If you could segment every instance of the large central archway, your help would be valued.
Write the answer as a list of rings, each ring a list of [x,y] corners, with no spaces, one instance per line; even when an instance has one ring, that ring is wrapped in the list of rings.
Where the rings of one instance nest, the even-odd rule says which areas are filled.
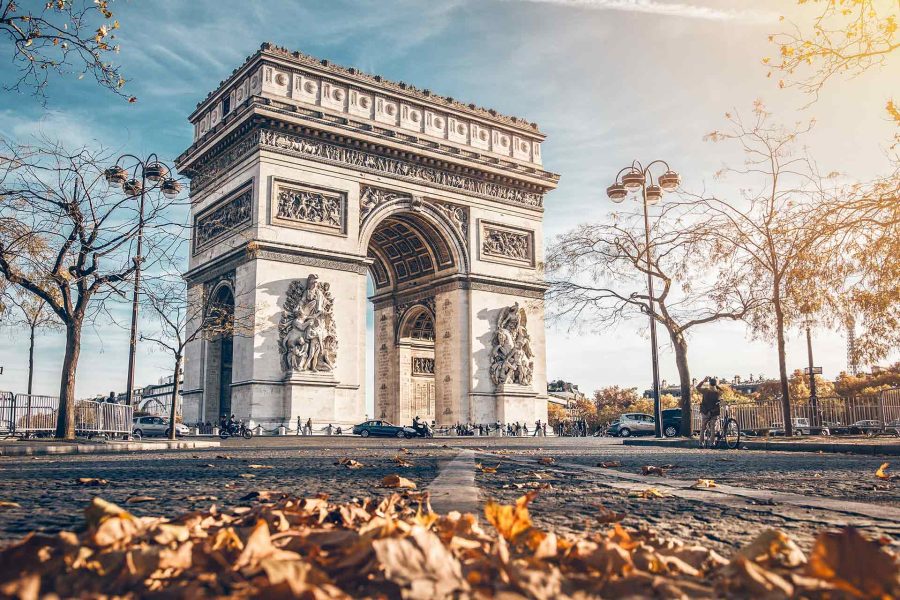
[[[445,211],[427,201],[399,194],[383,192],[378,205],[368,216],[361,229],[361,242],[365,242],[366,256],[372,261],[369,268],[375,290],[370,299],[375,306],[374,383],[375,417],[398,423],[409,423],[415,416],[444,425],[460,418],[453,402],[439,402],[438,397],[450,399],[449,389],[454,369],[454,353],[447,347],[455,342],[452,334],[436,337],[436,295],[442,283],[452,280],[467,272],[469,262],[462,231]],[[370,197],[378,198],[379,190],[369,191]]]

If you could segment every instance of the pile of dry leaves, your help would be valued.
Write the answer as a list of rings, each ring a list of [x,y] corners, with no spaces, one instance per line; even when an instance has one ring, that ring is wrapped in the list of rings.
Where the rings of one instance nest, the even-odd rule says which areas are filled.
[[[643,532],[628,531],[615,522],[608,531],[572,540],[534,527],[527,509],[536,492],[523,495],[514,505],[486,504],[484,528],[472,514],[437,515],[431,511],[426,494],[409,491],[382,499],[336,504],[325,498],[297,498],[274,492],[255,492],[245,497],[246,505],[221,513],[213,507],[171,519],[136,516],[97,497],[86,510],[86,525],[83,533],[33,534],[0,552],[0,597],[38,598],[52,592],[64,597],[105,596],[320,598],[372,597],[421,599],[482,597],[579,598],[603,597],[888,598],[900,596],[897,559],[878,541],[869,541],[853,529],[821,534],[808,556],[782,532],[769,530],[728,560],[712,550]]]

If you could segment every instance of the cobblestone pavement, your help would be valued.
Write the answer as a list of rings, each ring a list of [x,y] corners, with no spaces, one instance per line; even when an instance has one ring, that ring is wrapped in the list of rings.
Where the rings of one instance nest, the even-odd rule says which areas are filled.
[[[458,456],[468,456],[476,473],[474,494],[480,502],[491,498],[510,502],[529,489],[543,488],[531,510],[538,524],[569,532],[606,527],[598,519],[598,505],[623,514],[626,526],[649,527],[725,550],[748,541],[764,527],[779,527],[806,543],[822,527],[850,524],[900,541],[900,480],[878,480],[873,473],[886,458],[848,455],[626,447],[610,438],[464,438],[425,440],[284,437],[229,440],[217,449],[107,455],[0,458],[0,499],[21,506],[0,508],[0,542],[8,541],[36,528],[51,531],[80,527],[83,508],[95,494],[124,505],[135,514],[171,514],[216,504],[222,508],[240,505],[244,496],[256,490],[278,490],[309,496],[325,493],[338,500],[389,493],[377,486],[384,476],[398,472],[424,489]],[[675,465],[664,477],[639,475],[643,465]],[[712,491],[687,488],[698,478],[712,479],[721,486]],[[110,483],[99,488],[78,484],[79,477],[103,478]],[[367,466],[351,470],[334,462],[351,457]],[[652,487],[663,493],[663,498],[639,498],[634,494]],[[499,466],[497,473],[482,473],[474,465]],[[132,496],[150,496],[153,500],[126,505]],[[620,461],[621,466],[597,469],[598,462]],[[394,460],[399,454],[414,466],[401,468]],[[555,459],[552,464],[541,464],[544,457]]]

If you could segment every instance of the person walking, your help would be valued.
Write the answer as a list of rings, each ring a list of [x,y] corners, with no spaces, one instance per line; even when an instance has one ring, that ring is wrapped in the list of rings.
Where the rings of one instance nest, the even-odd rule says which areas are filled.
[[[296,435],[301,437],[302,433],[302,421],[301,416],[297,415],[297,422]]]

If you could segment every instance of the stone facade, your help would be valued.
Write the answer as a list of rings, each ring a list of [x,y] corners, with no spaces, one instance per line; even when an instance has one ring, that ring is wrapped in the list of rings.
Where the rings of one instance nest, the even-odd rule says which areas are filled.
[[[200,420],[215,420],[226,397],[234,414],[269,428],[311,418],[316,425],[358,423],[365,416],[365,362],[375,360],[375,416],[406,423],[415,416],[441,423],[546,420],[546,375],[541,272],[543,195],[555,187],[559,177],[540,168],[542,134],[532,124],[290,52],[265,45],[194,111],[195,142],[178,160],[179,169],[192,178],[193,247],[187,278],[192,290],[206,290],[210,283],[232,286],[236,321],[251,323],[250,331],[228,341],[200,339],[186,348],[184,411]],[[493,380],[491,364],[498,359],[498,328],[513,333],[513,349],[527,337],[527,372],[520,363],[501,384]],[[375,302],[375,356],[365,357],[365,312],[368,301]],[[232,354],[228,372],[223,367],[223,347]],[[374,296],[366,298],[367,275],[372,277]],[[232,393],[222,395],[223,381]]]

